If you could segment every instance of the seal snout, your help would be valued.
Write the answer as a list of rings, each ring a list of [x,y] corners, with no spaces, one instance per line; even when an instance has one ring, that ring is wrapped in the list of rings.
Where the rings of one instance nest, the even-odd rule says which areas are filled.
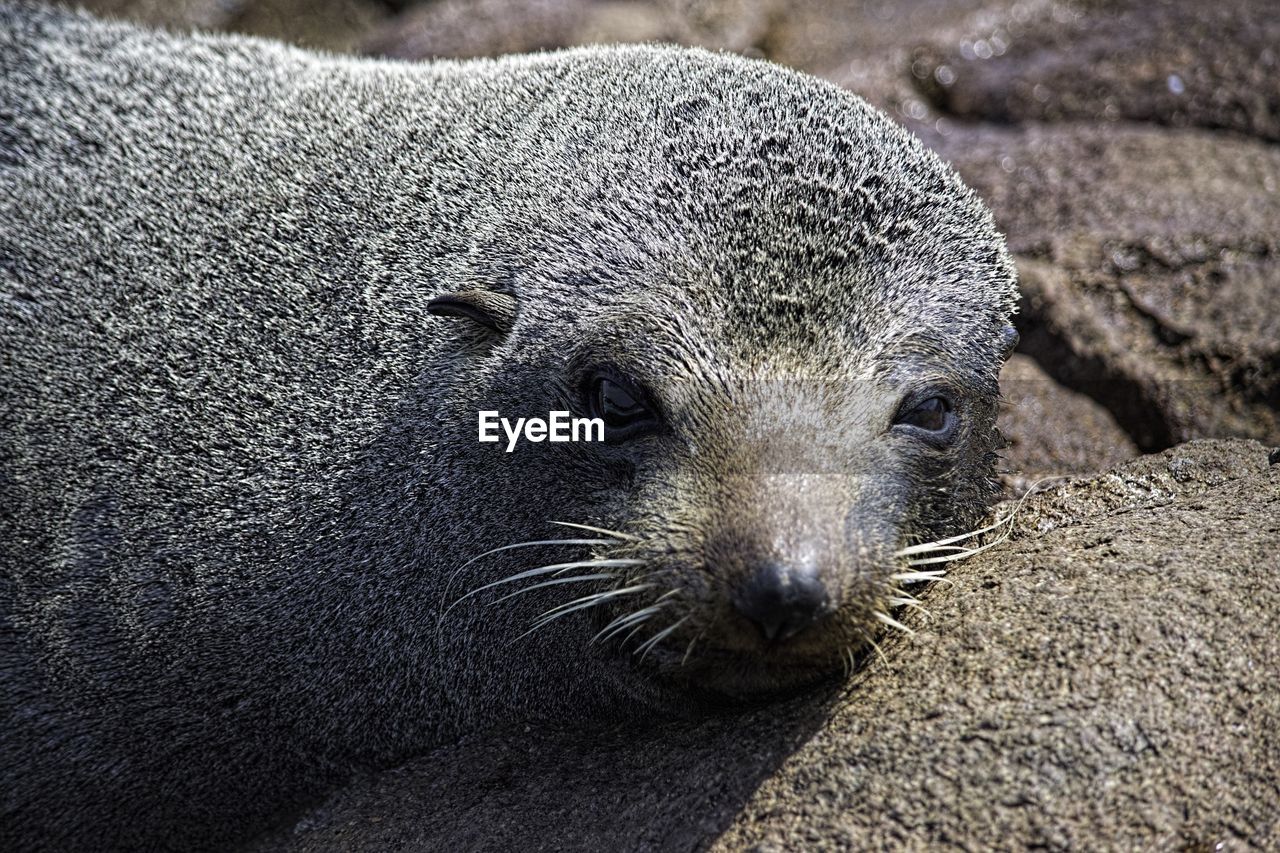
[[[833,609],[826,587],[812,568],[792,567],[775,562],[769,562],[760,566],[739,589],[733,599],[734,607],[759,629],[766,641],[771,642],[787,640],[814,624]]]

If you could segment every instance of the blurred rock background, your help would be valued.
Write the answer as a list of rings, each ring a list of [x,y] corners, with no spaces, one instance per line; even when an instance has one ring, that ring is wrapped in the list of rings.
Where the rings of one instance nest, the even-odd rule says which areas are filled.
[[[1095,472],[1140,452],[1157,451],[1197,437],[1244,437],[1280,445],[1280,10],[1272,0],[1071,0],[474,0],[85,0],[90,10],[162,26],[248,33],[328,50],[407,59],[466,58],[606,42],[664,41],[739,52],[814,73],[862,95],[926,140],[990,203],[1018,261],[1023,295],[1021,353],[1005,371],[1008,484],[1016,488],[1044,474]]]

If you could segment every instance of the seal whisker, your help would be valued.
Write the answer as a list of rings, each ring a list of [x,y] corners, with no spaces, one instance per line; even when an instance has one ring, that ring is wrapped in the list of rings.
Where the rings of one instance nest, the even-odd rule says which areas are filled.
[[[606,640],[639,621],[643,621],[653,615],[668,604],[666,600],[682,591],[683,587],[678,587],[667,592],[656,598],[653,603],[637,611],[617,617],[607,625],[587,643],[590,644],[602,639]]]
[[[1035,492],[1043,483],[1070,478],[1065,476],[1053,476],[1039,479],[1030,486],[1007,515],[989,525],[944,539],[912,545],[894,552],[895,557],[911,556],[943,550],[962,552],[954,556],[933,558],[929,561],[909,561],[909,565],[923,565],[932,562],[943,562],[948,560],[961,559],[971,556],[1007,538],[1012,530],[1012,522],[1022,508],[1027,498]],[[1006,529],[998,539],[979,548],[968,548],[954,544],[995,530],[1007,525]]]
[[[919,583],[929,581],[945,581],[946,570],[933,570],[931,571],[910,571],[891,574],[889,579],[903,583]]]
[[[578,539],[550,539],[526,541],[503,546],[486,551],[470,559],[457,568],[449,577],[445,584],[441,599],[441,606],[443,606],[453,582],[459,573],[480,559],[498,553],[510,550],[538,546],[563,545],[592,546],[603,546],[616,544],[609,540],[576,538]]]
[[[635,627],[628,631],[626,637],[622,637],[622,642],[617,644],[619,648],[627,648],[627,643],[631,643],[631,638],[640,633],[640,629],[644,627],[645,622],[649,622],[648,618],[638,621]]]
[[[606,640],[624,630],[638,621],[643,621],[655,614],[666,606],[666,602],[651,605],[640,610],[629,613],[615,619],[607,625],[590,640],[589,644],[601,640]]]
[[[647,583],[621,589],[612,590],[584,597],[558,606],[542,614],[531,628],[517,637],[512,642],[521,639],[564,616],[574,612],[596,606],[614,598],[651,588]]]
[[[888,599],[889,604],[893,606],[906,606],[921,612],[924,616],[928,617],[932,616],[931,612],[921,604],[918,600],[911,596],[895,596]]]
[[[618,576],[613,573],[598,573],[592,574],[553,579],[528,586],[494,600],[489,606],[496,605],[509,599],[540,588],[572,583],[614,579]]]
[[[917,566],[938,564],[966,559],[998,545],[1007,540],[1013,529],[1010,525],[995,539],[984,545],[967,549],[959,553],[908,561],[908,566]],[[1008,517],[1012,520],[1012,514]]]
[[[465,594],[446,609],[443,615],[447,615],[451,610],[463,601],[479,593],[497,586],[525,579],[549,574],[557,575],[576,568],[619,568],[640,565],[644,561],[629,559],[603,559],[551,564],[523,571],[481,586]]]
[[[640,646],[633,654],[641,654],[641,663],[650,651],[663,639],[664,639],[676,630],[685,622],[692,617],[690,615],[686,615],[671,625],[656,634]]]
[[[886,667],[891,667],[888,659],[883,652],[881,648],[872,637],[867,637],[866,641],[876,653],[879,658]]]
[[[644,620],[640,620],[622,640],[619,644],[620,648],[625,648],[628,642],[639,632],[650,617],[646,617]]]
[[[680,666],[682,667],[686,665],[697,641],[705,635],[705,630],[695,635],[690,641],[682,658]]]
[[[902,632],[909,636],[913,636],[915,632],[912,629],[882,612],[876,612],[875,616],[877,620],[886,625]]]
[[[941,544],[934,542],[927,542],[905,548],[895,552],[894,557],[913,556],[917,554],[932,553],[936,551],[948,551],[957,552],[969,550],[966,546],[946,544]]]
[[[600,527],[576,523],[557,521],[550,521],[551,524],[598,533],[620,539],[630,541],[639,541],[639,537],[618,531]]]
[[[960,546],[953,544],[976,537],[984,533],[997,529],[1012,520],[1012,513],[987,526],[944,539],[921,543],[903,548],[893,553],[895,557],[909,556],[941,550],[964,550],[964,546]]]

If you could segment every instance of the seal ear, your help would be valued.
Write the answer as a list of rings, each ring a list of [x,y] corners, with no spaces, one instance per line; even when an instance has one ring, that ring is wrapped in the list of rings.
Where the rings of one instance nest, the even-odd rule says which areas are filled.
[[[514,323],[516,311],[516,300],[511,295],[484,290],[475,289],[444,294],[428,302],[427,309],[429,313],[438,316],[467,318],[495,332],[504,333],[508,332]]]
[[[1020,340],[1020,335],[1014,326],[1010,325],[1003,328],[1001,332],[1001,344],[1002,348],[1001,357],[1001,361],[1007,361],[1014,351]]]

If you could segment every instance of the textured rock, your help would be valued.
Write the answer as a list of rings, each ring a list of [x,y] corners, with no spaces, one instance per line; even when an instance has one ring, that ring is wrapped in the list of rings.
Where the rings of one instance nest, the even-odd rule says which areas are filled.
[[[590,2],[586,0],[436,0],[410,9],[385,24],[363,44],[365,52],[405,59],[478,57],[599,43],[667,42],[760,55],[776,13],[775,0],[655,0],[651,2]]]
[[[958,40],[938,41],[917,51],[913,58],[919,80],[943,112],[967,118],[999,122],[1022,121],[1129,120],[1230,130],[1280,142],[1280,16],[1274,6],[1254,0],[1221,0],[1211,3],[1134,0],[1091,0],[1082,3],[1020,4]]]
[[[655,4],[639,2],[632,0],[595,0],[590,6],[586,15],[574,33],[573,40],[579,44],[634,43],[668,41],[673,38],[671,24],[665,11]]]
[[[77,0],[77,2],[66,2],[61,5],[80,6],[102,17],[129,19],[150,25],[182,30],[195,28],[210,29],[225,29],[251,0]]]
[[[100,16],[130,20],[144,24],[183,31],[194,29],[245,33],[283,40],[309,47],[341,51],[349,50],[376,24],[386,16],[386,10],[378,0],[66,0],[60,5],[81,6]]]
[[[673,40],[680,43],[762,56],[774,22],[784,14],[784,6],[779,0],[659,0],[658,5],[666,14],[672,25]]]
[[[367,34],[384,19],[386,11],[377,0],[242,0],[242,11],[224,27],[231,31],[283,40],[307,47],[339,51],[352,51]]]
[[[484,57],[562,47],[569,44],[589,5],[587,0],[436,0],[412,8],[386,23],[364,40],[362,50],[367,53],[405,59]]]
[[[1034,482],[1044,477],[1092,474],[1138,455],[1138,449],[1105,408],[1082,394],[1068,390],[1050,378],[1036,362],[1027,356],[1015,354],[1006,364],[1001,374],[1002,402],[999,425],[1010,445],[1002,452],[999,469],[1007,488],[1018,495]]]
[[[1268,464],[1268,448],[1248,441],[1201,441],[1131,462],[1107,474],[1028,498],[1015,538],[953,569],[952,585],[937,585],[924,596],[933,616],[903,615],[916,635],[887,637],[846,688],[730,717],[605,732],[516,730],[438,750],[399,770],[357,782],[289,831],[263,841],[260,850],[524,848],[531,849],[753,849],[994,847],[1194,849],[1273,847],[1280,839],[1280,600],[1280,465]]]
[[[1280,147],[1196,130],[1167,130],[1127,125],[1007,128],[987,127],[956,129],[929,139],[990,204],[1018,259],[1023,297],[1023,349],[1049,368],[1054,377],[1104,403],[1143,449],[1156,449],[1195,437],[1236,435],[1280,443],[1280,235]]]
[[[985,19],[1003,15],[1014,0],[811,0],[795,0],[776,18],[766,43],[766,56],[772,60],[823,76],[857,93],[909,125],[932,127],[943,112],[937,111],[912,76],[913,49],[923,42],[945,44],[959,39]]]

